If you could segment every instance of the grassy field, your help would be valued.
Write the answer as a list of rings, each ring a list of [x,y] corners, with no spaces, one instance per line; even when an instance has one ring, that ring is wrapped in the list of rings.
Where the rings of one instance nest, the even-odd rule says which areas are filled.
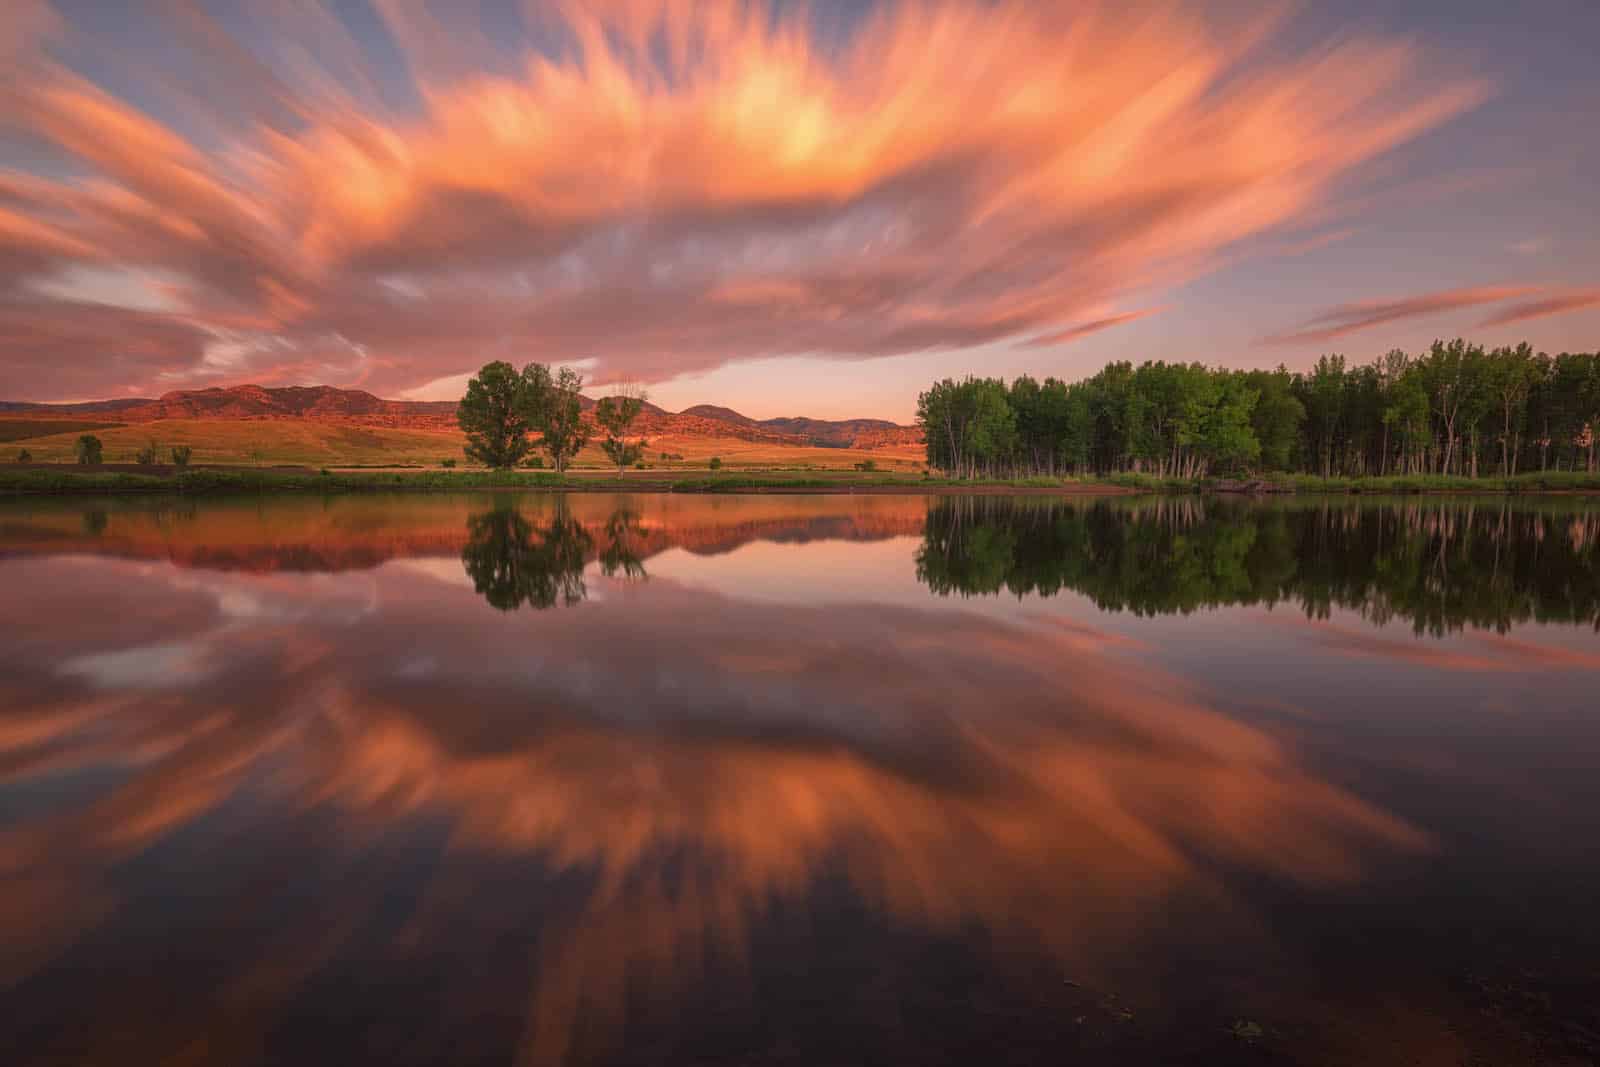
[[[75,442],[77,434],[113,429],[124,424],[111,422],[75,421],[56,419],[41,419],[0,417],[0,443],[23,441],[28,442],[25,446],[32,452],[34,439],[69,436]]]
[[[191,447],[193,464],[267,466],[439,468],[447,458],[464,467],[464,435],[456,430],[409,429],[356,425],[318,420],[166,420],[137,424],[83,423],[0,417],[0,442],[24,440],[7,433],[27,434],[24,446],[38,463],[72,462],[78,435],[92,430],[102,441],[106,463],[132,462],[135,454],[153,441],[163,459],[175,444]],[[733,438],[665,437],[650,441],[644,463],[654,470],[704,470],[712,457],[719,457],[725,467],[740,469],[850,470],[855,463],[871,460],[882,470],[921,473],[923,454],[920,446],[867,450],[778,446]],[[596,442],[579,455],[576,466],[602,468],[610,464]],[[14,451],[0,459],[15,459]],[[54,426],[55,433],[38,432]],[[681,458],[664,459],[662,453]]]
[[[382,490],[547,489],[653,492],[857,492],[861,491],[1091,493],[1199,493],[1216,488],[1204,482],[1176,482],[1126,475],[1100,479],[1040,478],[985,480],[948,480],[907,473],[840,470],[699,471],[631,470],[619,478],[613,470],[577,470],[559,478],[553,472],[465,470],[363,470],[242,468],[177,470],[172,468],[105,470],[70,465],[10,465],[0,465],[0,493],[246,492],[273,491],[352,492]],[[1394,479],[1289,481],[1286,487],[1302,493],[1357,494],[1600,492],[1600,474],[1566,473],[1521,475],[1513,479]]]

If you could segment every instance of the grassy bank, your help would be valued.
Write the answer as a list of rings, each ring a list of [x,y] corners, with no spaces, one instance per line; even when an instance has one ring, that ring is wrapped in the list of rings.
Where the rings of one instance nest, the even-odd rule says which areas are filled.
[[[453,490],[498,489],[707,493],[732,492],[981,491],[1126,492],[1133,488],[1099,480],[1041,479],[950,481],[905,474],[848,471],[702,472],[687,476],[680,472],[630,471],[619,478],[614,472],[586,470],[559,476],[553,472],[466,470],[315,471],[302,468],[281,469],[83,470],[72,465],[0,467],[0,493],[20,494],[127,493],[314,492],[337,493],[389,490]]]
[[[779,491],[796,492],[853,492],[857,491],[1107,493],[1148,492],[1183,493],[1217,491],[1228,483],[1155,478],[1147,475],[1122,474],[1096,479],[1045,478],[950,480],[903,474],[847,471],[791,472],[708,472],[685,476],[672,472],[629,472],[621,477],[605,471],[576,471],[560,477],[553,472],[465,470],[316,471],[304,468],[218,469],[85,470],[66,464],[0,467],[0,494],[304,492],[337,493],[394,490],[524,489],[702,493]],[[1563,472],[1476,479],[1430,476],[1352,479],[1287,476],[1266,480],[1281,492],[1354,494],[1600,492],[1600,474]]]

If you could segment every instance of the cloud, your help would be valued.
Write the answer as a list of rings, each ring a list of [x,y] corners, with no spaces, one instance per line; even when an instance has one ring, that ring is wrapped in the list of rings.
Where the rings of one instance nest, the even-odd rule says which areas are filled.
[[[216,380],[196,336],[256,334],[255,356],[228,368],[236,380],[283,377],[282,351],[330,381],[395,392],[472,369],[488,358],[595,359],[598,377],[651,380],[786,353],[860,359],[1048,334],[1070,339],[1086,315],[1133,295],[1179,284],[1217,264],[1230,245],[1313,216],[1352,168],[1475,105],[1484,85],[1431,75],[1429,57],[1407,42],[1351,38],[1311,51],[1286,47],[1275,20],[1227,21],[1174,5],[1152,5],[1141,19],[1013,1],[881,6],[840,39],[821,40],[805,16],[736,3],[567,4],[530,18],[525,45],[459,22],[439,26],[394,3],[379,6],[390,42],[359,41],[336,15],[314,3],[297,4],[236,39],[203,14],[175,7],[171,35],[194,43],[137,107],[54,59],[40,42],[74,35],[32,5],[0,16],[0,44],[17,60],[0,79],[0,120],[62,161],[49,175],[0,171],[0,292],[29,328],[0,337],[0,396],[50,397],[71,379],[99,380],[101,392]],[[101,352],[54,336],[78,332],[38,283],[85,266],[160,276],[177,313],[157,320],[172,336],[132,361],[113,344]],[[405,59],[410,100],[386,104],[376,55],[392,44]],[[40,377],[41,354],[68,348],[77,367]]]
[[[1262,344],[1293,344],[1331,340],[1375,326],[1407,318],[1429,315],[1448,310],[1502,301],[1535,292],[1537,288],[1529,286],[1484,286],[1434,292],[1392,300],[1366,301],[1335,306],[1306,321],[1299,329],[1262,338]]]
[[[1573,291],[1536,300],[1517,303],[1502,309],[1484,320],[1481,325],[1486,326],[1505,325],[1592,307],[1600,306],[1600,288]]]
[[[1137,320],[1155,313],[1156,309],[1147,309],[1138,311],[1123,313],[1083,323],[1030,340],[1028,344],[1039,346],[1068,343],[1118,325]]]

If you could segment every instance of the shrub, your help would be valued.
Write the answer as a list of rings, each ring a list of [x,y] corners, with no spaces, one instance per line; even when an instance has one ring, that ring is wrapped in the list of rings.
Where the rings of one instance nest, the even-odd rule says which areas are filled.
[[[24,448],[19,451],[16,462],[21,463],[26,463],[31,462],[32,458],[31,454],[28,449]]]
[[[854,469],[863,472],[872,472],[877,470],[877,465],[874,459],[867,459],[854,463]]]
[[[538,456],[533,456],[525,462],[525,467],[531,469],[544,469],[544,461],[542,457]]]
[[[187,469],[192,456],[192,448],[186,445],[172,446],[170,451],[173,464],[180,469]]]
[[[90,434],[80,435],[75,446],[77,462],[83,465],[93,465],[100,464],[103,460],[103,446],[101,441],[97,436]]]
[[[708,465],[711,470],[719,470],[722,465],[721,457],[714,456],[710,458]]]
[[[453,458],[446,458],[441,460],[440,466],[446,469],[452,469],[456,467],[457,461]]]

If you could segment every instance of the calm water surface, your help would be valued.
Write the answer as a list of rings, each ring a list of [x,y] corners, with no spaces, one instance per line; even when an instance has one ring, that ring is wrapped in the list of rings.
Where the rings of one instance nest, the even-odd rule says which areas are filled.
[[[1600,1054],[1600,507],[1580,498],[1380,501],[1121,499],[473,494],[380,497],[0,502],[0,1053],[5,1064],[881,1064],[1000,1063],[1583,1064]]]

